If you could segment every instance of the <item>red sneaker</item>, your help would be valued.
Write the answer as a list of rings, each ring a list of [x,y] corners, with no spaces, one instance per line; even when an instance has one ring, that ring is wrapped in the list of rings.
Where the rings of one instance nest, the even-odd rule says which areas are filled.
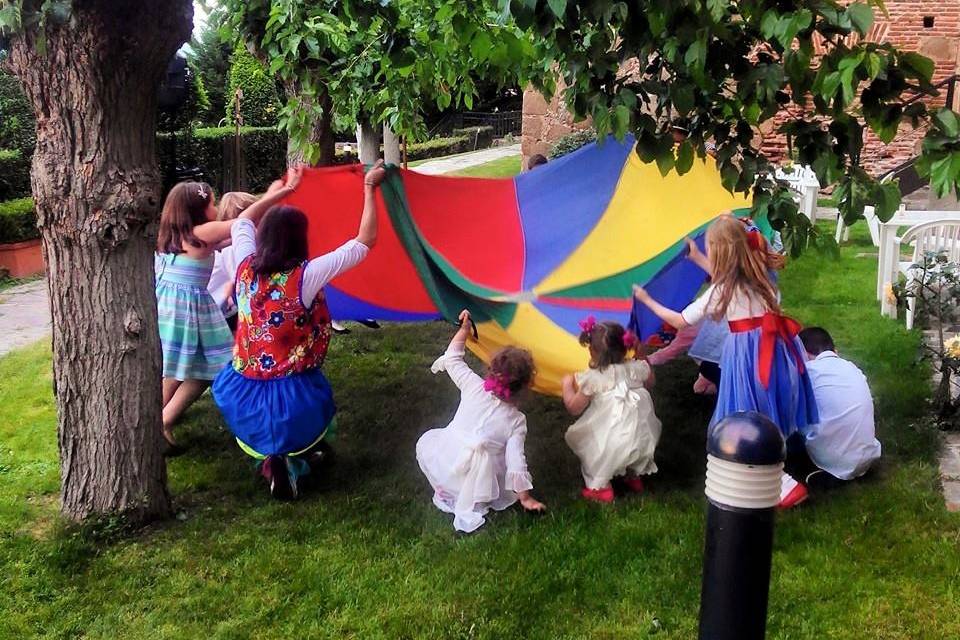
[[[608,486],[601,489],[592,489],[586,488],[582,489],[581,494],[584,499],[591,501],[603,503],[612,503],[614,500],[614,492],[612,486]]]
[[[797,506],[807,500],[809,496],[808,490],[804,484],[800,483],[796,483],[794,487],[783,497],[778,505],[778,510],[783,510],[790,509]]]
[[[635,493],[642,493],[644,490],[644,483],[640,477],[632,476],[627,476],[622,479],[623,486],[630,492]]]

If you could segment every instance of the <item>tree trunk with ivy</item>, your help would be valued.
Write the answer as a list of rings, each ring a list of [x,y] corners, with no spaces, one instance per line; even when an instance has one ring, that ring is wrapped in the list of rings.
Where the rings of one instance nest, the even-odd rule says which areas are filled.
[[[318,156],[311,166],[327,166],[335,163],[336,155],[335,136],[333,126],[333,104],[329,94],[321,93],[319,101],[323,113],[313,121],[307,141],[318,148]],[[304,159],[303,151],[292,140],[288,141],[287,161],[290,166],[303,163]],[[285,84],[285,90],[288,97],[300,95],[299,83],[290,82]]]
[[[170,515],[161,437],[161,359],[154,288],[153,259],[161,194],[155,146],[157,95],[167,64],[192,30],[191,0],[116,1],[90,0],[73,2],[70,17],[13,35],[8,63],[21,82],[37,116],[37,140],[32,169],[32,188],[47,268],[53,323],[54,391],[58,412],[62,513],[75,521],[98,515],[123,515],[135,524]]]

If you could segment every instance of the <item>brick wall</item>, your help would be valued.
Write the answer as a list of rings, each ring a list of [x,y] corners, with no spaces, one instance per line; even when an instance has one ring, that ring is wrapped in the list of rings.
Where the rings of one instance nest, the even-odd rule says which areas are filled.
[[[889,42],[903,49],[919,51],[935,62],[934,83],[960,71],[960,0],[887,0],[886,5],[889,16],[884,16],[876,12],[876,26],[871,31],[879,40]],[[576,128],[584,128],[588,123],[575,124],[560,102],[556,98],[548,104],[536,91],[528,90],[523,97],[523,132],[522,145],[524,160],[534,153],[546,153],[553,141]],[[895,140],[887,146],[868,131],[865,137],[864,163],[870,172],[879,174],[916,155],[924,132],[905,125]],[[775,132],[779,122],[775,121],[762,128],[760,142],[762,150],[774,161],[782,161],[786,155],[786,139]],[[925,26],[924,17],[932,19],[933,25]],[[938,104],[944,104],[942,96]]]

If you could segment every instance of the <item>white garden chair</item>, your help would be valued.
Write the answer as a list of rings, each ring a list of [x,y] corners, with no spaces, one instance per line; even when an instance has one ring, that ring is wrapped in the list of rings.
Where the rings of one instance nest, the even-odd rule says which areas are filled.
[[[791,190],[801,212],[809,218],[813,224],[816,220],[817,202],[820,186],[815,174],[812,169],[806,166],[794,165],[789,171],[782,168],[776,170],[776,179],[787,182]]]
[[[912,256],[909,261],[899,261],[898,272],[905,274],[909,287],[920,275],[919,270],[911,266],[923,262],[924,254],[928,252],[944,252],[950,262],[960,262],[960,220],[954,219],[943,219],[918,224],[907,230],[901,237],[896,239],[894,256],[899,259],[901,248],[905,244],[913,247]],[[914,296],[907,300],[906,321],[906,329],[912,329],[914,320],[916,301]]]
[[[870,234],[872,243],[876,247],[880,247],[880,219],[876,216],[874,207],[868,205],[864,210],[864,218]],[[842,217],[837,211],[837,226],[835,236],[835,240],[837,244],[849,240],[849,228],[844,222]],[[906,209],[902,204],[900,211]]]

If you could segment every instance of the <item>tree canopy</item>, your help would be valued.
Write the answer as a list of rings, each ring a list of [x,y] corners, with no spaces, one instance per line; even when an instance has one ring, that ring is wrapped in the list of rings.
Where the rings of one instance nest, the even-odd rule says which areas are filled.
[[[882,1],[842,3],[831,0],[646,0],[631,2],[610,0],[499,0],[504,16],[512,17],[536,42],[542,69],[558,69],[567,88],[564,97],[573,114],[591,117],[599,134],[635,132],[641,159],[657,163],[661,171],[687,172],[697,155],[703,159],[708,141],[716,145],[716,156],[724,185],[731,190],[752,193],[755,213],[768,215],[773,226],[784,230],[787,246],[796,253],[817,235],[783,188],[772,179],[770,161],[758,150],[758,126],[776,118],[800,162],[811,166],[823,186],[834,185],[840,212],[849,223],[861,216],[866,205],[875,205],[878,215],[885,220],[897,209],[901,198],[895,183],[881,184],[861,167],[866,127],[886,143],[892,140],[902,122],[930,125],[918,167],[929,175],[935,193],[960,192],[960,121],[950,109],[929,110],[923,100],[906,104],[913,95],[936,93],[931,85],[934,63],[918,53],[901,51],[889,44],[864,41],[877,11],[885,11]],[[687,138],[675,148],[673,127],[686,128]],[[552,75],[544,72],[534,81],[549,92]],[[622,73],[623,64],[636,60],[637,73]],[[817,56],[814,42],[823,41],[826,52]]]
[[[281,113],[280,124],[301,147],[308,161],[317,154],[309,145],[311,127],[328,97],[339,120],[355,121],[360,114],[375,122],[385,121],[397,133],[420,137],[425,133],[421,114],[425,105],[436,104],[441,110],[453,105],[472,106],[479,78],[515,85],[525,80],[527,66],[535,47],[511,23],[500,20],[492,2],[461,2],[457,0],[324,0],[318,1],[224,0],[217,15],[224,38],[240,37],[287,86],[297,86]]]

